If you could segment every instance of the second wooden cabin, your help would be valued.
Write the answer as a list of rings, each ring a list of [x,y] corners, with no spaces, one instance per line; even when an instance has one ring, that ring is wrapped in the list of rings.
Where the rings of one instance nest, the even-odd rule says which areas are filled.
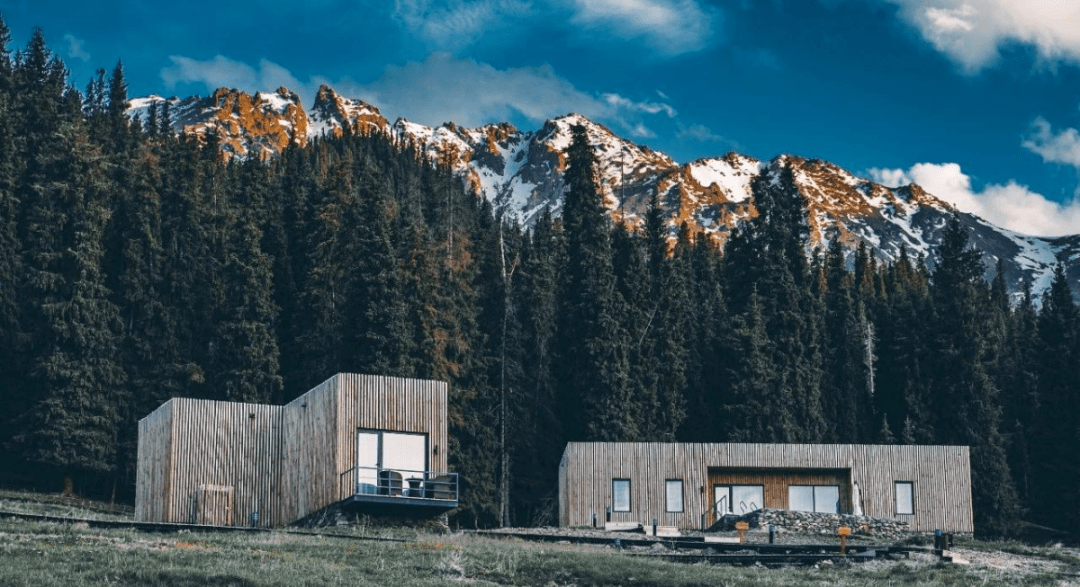
[[[913,531],[928,532],[937,529],[965,534],[973,531],[972,498],[968,446],[698,443],[570,442],[566,448],[559,467],[559,517],[561,526],[584,526],[608,521],[628,523],[648,524],[655,518],[658,524],[688,530],[707,528],[725,514],[741,514],[762,508],[865,515],[907,521]]]
[[[444,512],[458,505],[458,475],[447,472],[447,383],[435,381],[339,373],[285,406],[275,406],[180,398],[171,399],[139,422],[138,463],[136,486],[136,520],[143,521],[219,525],[278,526],[292,523],[335,503],[376,513],[422,516]]]

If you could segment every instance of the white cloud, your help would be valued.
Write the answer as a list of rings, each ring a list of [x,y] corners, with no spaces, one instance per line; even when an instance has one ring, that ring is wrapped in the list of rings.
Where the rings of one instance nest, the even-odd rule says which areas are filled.
[[[900,7],[899,16],[917,29],[928,42],[955,61],[968,73],[974,73],[994,63],[999,58],[999,50],[1004,44],[1017,43],[1033,46],[1040,60],[1048,62],[1065,61],[1080,63],[1080,2],[1072,0],[885,0]]]
[[[655,55],[670,56],[701,50],[714,40],[715,25],[719,20],[719,11],[712,7],[703,6],[700,0],[450,0],[444,3],[433,0],[395,0],[392,14],[395,20],[415,35],[430,48],[445,50],[457,50],[496,34],[515,35],[534,26],[543,18],[543,25],[569,26],[587,34],[587,42],[607,41],[613,38],[625,41],[643,41]]]
[[[931,163],[919,163],[907,170],[893,169],[872,169],[867,172],[873,180],[886,186],[895,187],[915,182],[935,196],[955,206],[962,211],[974,214],[998,226],[1024,234],[1043,236],[1057,236],[1080,233],[1080,199],[1062,203],[1054,202],[1022,185],[1010,180],[1007,184],[986,184],[980,192],[973,189],[971,179],[956,163],[935,164]]]
[[[674,118],[677,114],[676,110],[666,103],[646,102],[635,102],[617,94],[611,93],[604,93],[603,100],[616,109],[622,109],[633,112],[641,112],[651,114],[665,113],[669,118]]]
[[[602,29],[625,39],[640,39],[646,41],[653,50],[664,55],[676,55],[703,49],[713,40],[714,24],[720,18],[716,10],[704,7],[695,0],[571,0],[572,12],[571,23],[586,29]]]
[[[91,56],[84,48],[85,41],[70,34],[65,34],[63,38],[68,42],[68,50],[67,54],[69,58],[79,59],[84,62],[89,61]]]
[[[549,65],[501,69],[469,59],[458,59],[444,53],[435,53],[422,62],[387,66],[379,79],[367,84],[339,88],[344,92],[361,97],[374,103],[384,111],[406,116],[421,123],[434,125],[449,121],[468,126],[508,120],[519,116],[535,122],[574,112],[596,120],[610,123],[624,131],[639,137],[652,137],[656,135],[645,125],[644,117],[661,114],[671,117],[676,116],[676,110],[667,104],[647,101],[637,102],[617,94],[610,93],[599,96],[583,91],[555,73]]]
[[[428,43],[439,48],[460,48],[476,41],[487,32],[498,29],[512,19],[527,15],[531,9],[530,3],[518,0],[476,0],[472,1],[454,0],[443,5],[427,0],[395,0],[394,18]]]
[[[742,146],[737,142],[720,135],[716,133],[706,126],[701,124],[693,124],[689,126],[680,125],[679,129],[676,134],[677,139],[685,141],[693,141],[703,143],[713,143],[725,145],[727,148],[738,151],[742,150]]]
[[[573,112],[610,124],[634,136],[649,138],[656,136],[645,123],[645,117],[659,115],[674,118],[678,113],[669,104],[649,101],[635,101],[618,94],[606,93],[598,96],[578,89],[548,66],[500,69],[469,59],[457,59],[446,53],[434,53],[424,61],[387,66],[379,79],[365,84],[346,78],[333,81],[319,75],[302,82],[284,67],[264,59],[254,66],[219,55],[205,61],[176,55],[170,57],[172,64],[162,69],[159,75],[170,89],[181,83],[202,83],[209,92],[220,87],[232,87],[250,92],[269,91],[284,86],[298,93],[306,104],[310,104],[320,84],[326,83],[336,88],[340,94],[374,103],[389,117],[403,116],[420,123],[436,125],[451,121],[464,126],[474,126],[521,117],[536,122]]]
[[[160,76],[170,90],[178,84],[195,83],[203,84],[208,92],[223,87],[235,88],[249,92],[264,91],[272,91],[283,86],[297,92],[307,104],[313,99],[320,83],[327,82],[324,78],[314,77],[306,82],[301,82],[287,69],[266,59],[261,59],[256,67],[219,55],[207,60],[198,60],[178,55],[169,56],[172,65],[162,68]]]
[[[1033,133],[1022,142],[1022,146],[1032,152],[1041,156],[1045,162],[1071,165],[1080,169],[1080,131],[1074,128],[1068,128],[1059,132],[1054,132],[1049,122],[1040,116],[1032,124]]]

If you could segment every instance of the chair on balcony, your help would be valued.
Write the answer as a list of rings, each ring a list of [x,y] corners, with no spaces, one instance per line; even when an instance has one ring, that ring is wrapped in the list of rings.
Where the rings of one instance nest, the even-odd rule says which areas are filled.
[[[452,500],[456,499],[454,484],[453,478],[449,475],[439,475],[425,482],[425,488],[424,497],[429,499]]]
[[[402,496],[402,476],[399,472],[388,470],[380,470],[378,473],[378,484],[380,495],[398,496]]]

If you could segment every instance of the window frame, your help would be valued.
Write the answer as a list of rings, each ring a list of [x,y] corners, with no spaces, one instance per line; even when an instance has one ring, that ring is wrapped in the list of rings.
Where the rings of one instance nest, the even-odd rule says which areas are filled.
[[[801,511],[815,513],[838,513],[838,509],[836,501],[828,505],[832,508],[828,511],[820,511],[818,508],[818,488],[832,488],[836,489],[837,495],[837,502],[840,501],[840,486],[833,484],[816,484],[794,483],[788,485],[788,511]],[[792,509],[791,489],[797,487],[810,488],[810,496],[813,509],[809,510],[796,510]]]
[[[613,513],[627,513],[632,511],[632,481],[628,478],[613,478],[611,486],[611,505]],[[618,509],[616,503],[616,484],[620,482],[626,482],[626,501],[627,505],[626,509]]]
[[[669,479],[665,479],[665,511],[668,513],[683,513],[685,510],[685,485],[683,479],[677,478],[671,478]],[[679,503],[680,509],[676,510],[670,509],[671,500],[670,499],[670,484],[674,483],[678,482],[678,487]]]
[[[814,485],[811,485],[798,483],[788,485],[788,511],[814,512],[814,509],[808,510],[795,510],[791,508],[792,504],[792,500],[791,489],[795,487],[804,487],[810,489],[810,497],[811,507],[814,508],[816,504],[815,501],[814,490],[813,492]]]
[[[915,515],[914,482],[912,481],[908,481],[896,480],[894,483],[894,501],[895,515]],[[901,511],[901,507],[899,489],[901,485],[908,485],[908,501],[909,511]]]

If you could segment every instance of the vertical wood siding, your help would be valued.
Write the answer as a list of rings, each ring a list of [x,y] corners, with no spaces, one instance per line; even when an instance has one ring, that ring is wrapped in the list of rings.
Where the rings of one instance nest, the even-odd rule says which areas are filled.
[[[226,494],[231,494],[232,510],[229,521],[239,525],[254,525],[250,514],[259,512],[258,526],[274,525],[275,497],[273,490],[276,463],[279,458],[276,442],[281,407],[183,398],[172,398],[168,443],[164,460],[165,487],[160,494],[155,491],[140,492],[137,486],[137,502],[162,501],[161,512],[150,512],[146,520],[182,523],[200,523],[199,512],[217,511]],[[210,509],[199,505],[200,487],[205,499],[215,499],[219,504]],[[211,519],[219,521],[224,518],[215,514]],[[140,464],[142,460],[142,441],[140,437]]]
[[[702,515],[710,513],[712,484],[726,480],[765,485],[768,507],[786,507],[788,484],[838,484],[845,511],[851,511],[851,482],[859,483],[865,515],[898,518],[909,522],[915,531],[931,531],[938,528],[955,532],[973,531],[969,454],[968,447],[942,446],[821,445],[656,443],[569,443],[559,468],[560,523],[567,526],[591,524],[593,512],[603,521],[606,508],[612,504],[611,479],[631,479],[631,512],[612,512],[611,520],[649,523],[656,517],[660,524],[689,529],[700,528]],[[915,514],[896,515],[894,488],[895,481],[913,482]],[[666,512],[665,479],[683,479],[684,512]]]
[[[447,385],[442,382],[339,373],[284,407],[180,398],[170,400],[139,422],[138,467],[136,486],[136,519],[146,521],[272,526],[288,524],[346,497],[341,490],[340,475],[355,465],[358,428],[425,433],[428,437],[428,469],[447,471]],[[258,512],[257,523],[251,514]]]
[[[169,495],[168,476],[171,447],[171,424],[173,404],[171,400],[166,402],[141,420],[138,425],[138,434],[135,519],[139,521],[164,520]]]

